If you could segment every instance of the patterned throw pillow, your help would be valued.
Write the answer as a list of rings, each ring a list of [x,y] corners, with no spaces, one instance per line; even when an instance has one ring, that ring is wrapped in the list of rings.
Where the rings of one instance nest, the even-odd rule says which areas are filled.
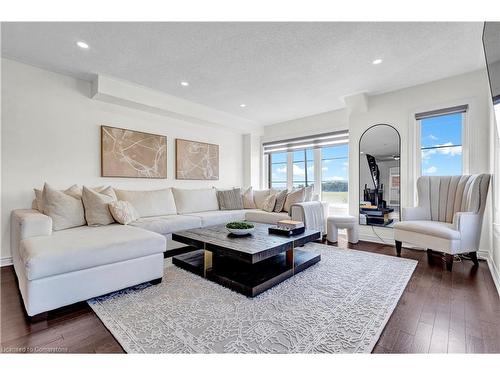
[[[267,212],[273,212],[276,202],[276,194],[271,194],[265,199],[262,206],[262,210],[266,211]]]
[[[110,203],[109,203],[108,207],[114,219],[119,223],[125,225],[130,224],[130,223],[139,219],[139,215],[137,211],[130,202],[126,201],[115,201]]]
[[[276,203],[274,208],[274,212],[281,212],[283,209],[286,199],[288,192],[287,190],[282,190],[282,191],[276,194]]]
[[[243,200],[241,194],[241,188],[236,188],[229,190],[217,191],[217,198],[219,205],[219,210],[236,210],[243,209]]]
[[[255,204],[254,198],[253,189],[254,188],[250,187],[242,194],[243,204],[244,209],[253,209],[257,208]]]

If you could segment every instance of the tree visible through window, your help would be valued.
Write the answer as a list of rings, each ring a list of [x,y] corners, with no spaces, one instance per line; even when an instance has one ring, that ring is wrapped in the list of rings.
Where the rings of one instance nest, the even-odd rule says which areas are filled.
[[[454,113],[425,118],[420,120],[421,158],[421,175],[462,175],[462,135],[463,119],[464,113]]]

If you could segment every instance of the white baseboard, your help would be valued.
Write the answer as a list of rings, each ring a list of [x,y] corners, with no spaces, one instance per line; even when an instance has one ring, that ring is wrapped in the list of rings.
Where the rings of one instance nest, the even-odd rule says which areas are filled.
[[[12,257],[4,257],[0,258],[0,267],[8,266],[13,264]]]
[[[484,250],[480,250],[479,252],[478,250],[478,256],[482,259],[486,260],[489,269],[496,288],[499,295],[500,297],[500,270],[498,269],[490,255],[490,252]]]

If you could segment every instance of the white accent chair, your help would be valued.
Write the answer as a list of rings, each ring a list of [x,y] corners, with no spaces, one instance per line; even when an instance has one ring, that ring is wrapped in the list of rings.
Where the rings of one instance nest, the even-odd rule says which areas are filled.
[[[397,255],[400,256],[403,242],[426,248],[430,252],[434,250],[445,253],[446,267],[451,272],[455,254],[468,253],[476,266],[478,265],[477,254],[479,247],[483,216],[490,179],[490,175],[486,174],[450,176],[424,176],[417,179],[418,207],[408,208],[402,208],[402,221],[394,224],[394,234],[396,245]]]

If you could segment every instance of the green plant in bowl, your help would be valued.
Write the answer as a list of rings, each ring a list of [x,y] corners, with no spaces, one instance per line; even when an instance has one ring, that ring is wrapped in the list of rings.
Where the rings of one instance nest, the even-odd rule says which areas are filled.
[[[254,231],[254,225],[250,223],[244,222],[231,222],[227,224],[226,225],[226,229],[231,233],[235,235],[246,235]]]

